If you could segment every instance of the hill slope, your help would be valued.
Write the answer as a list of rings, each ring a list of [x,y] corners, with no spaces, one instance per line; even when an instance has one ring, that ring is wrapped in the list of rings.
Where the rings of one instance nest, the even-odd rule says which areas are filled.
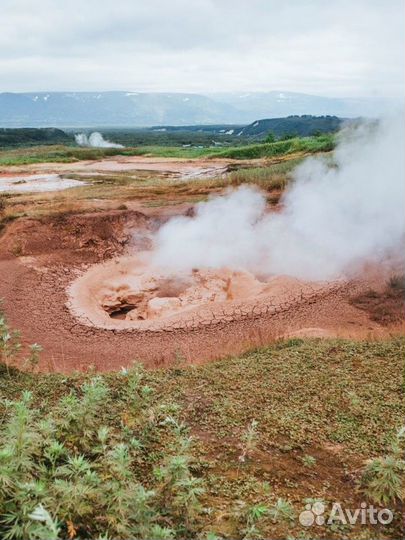
[[[319,133],[331,133],[339,130],[344,120],[335,116],[318,116],[305,115],[301,116],[290,116],[286,118],[275,118],[258,120],[238,131],[238,135],[251,138],[260,139],[266,137],[271,131],[277,139],[287,134],[291,134],[297,136],[310,136]]]

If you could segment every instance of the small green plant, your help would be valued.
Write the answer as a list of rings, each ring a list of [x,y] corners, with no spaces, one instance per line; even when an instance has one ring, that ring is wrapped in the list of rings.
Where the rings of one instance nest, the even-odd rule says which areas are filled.
[[[38,525],[33,524],[31,528],[31,538],[41,540],[58,540],[59,538],[60,528],[55,520],[51,516],[48,511],[44,507],[40,503],[28,517],[31,520]],[[70,533],[69,537],[73,537]]]
[[[186,425],[169,416],[160,424],[171,428],[174,438],[171,446],[173,454],[166,456],[161,466],[156,468],[154,472],[155,478],[159,481],[161,502],[162,507],[170,508],[174,515],[183,516],[187,529],[202,510],[200,503],[200,497],[204,494],[205,490],[202,479],[193,477],[191,472],[192,458],[190,452],[193,442],[192,438],[188,435],[188,429]]]
[[[293,535],[295,536],[289,535],[287,536],[286,540],[314,540],[314,538],[312,534],[305,531],[301,531],[297,534],[299,535]]]
[[[362,475],[360,482],[362,490],[374,503],[387,505],[393,503],[397,500],[403,500],[403,477],[405,470],[405,463],[403,451],[403,444],[405,437],[405,428],[402,428],[397,434],[391,445],[391,453],[385,456],[372,459],[368,461]]]
[[[175,352],[175,358],[173,364],[173,368],[172,368],[174,373],[177,374],[181,372],[181,369],[184,369],[187,364],[186,358],[185,357],[183,353],[179,350]]]
[[[315,466],[316,464],[316,458],[310,455],[304,455],[301,459],[302,462],[305,467],[311,468]]]
[[[28,369],[32,372],[36,369],[39,363],[40,358],[40,354],[42,350],[41,346],[35,343],[36,344],[32,344],[29,348],[29,355],[25,361],[24,364],[24,369]]]
[[[11,330],[5,320],[4,316],[0,315],[0,359],[7,367],[10,362],[21,349],[20,338],[20,332],[13,330]]]
[[[285,521],[290,522],[294,521],[295,517],[295,512],[293,507],[291,503],[285,499],[279,497],[276,502],[271,507],[269,510],[269,515],[274,523],[281,521]]]
[[[244,537],[243,535],[244,540],[248,540],[259,539],[263,537],[259,524],[262,519],[268,515],[269,509],[266,505],[262,504],[257,504],[248,508],[246,514],[246,526],[243,531]]]
[[[276,138],[273,132],[269,132],[266,137],[264,141],[266,143],[274,143],[276,140]]]
[[[241,463],[244,463],[251,455],[256,448],[258,440],[258,422],[253,419],[248,426],[246,430],[243,434],[242,437],[241,449],[242,451],[238,458]]]
[[[207,532],[204,538],[204,540],[221,540],[221,537],[212,532]]]

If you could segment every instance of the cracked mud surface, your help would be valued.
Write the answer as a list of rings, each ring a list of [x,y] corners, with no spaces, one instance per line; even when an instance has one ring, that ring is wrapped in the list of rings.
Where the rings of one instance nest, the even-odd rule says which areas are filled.
[[[107,262],[95,264],[74,281],[68,289],[68,306],[73,315],[84,324],[106,329],[164,331],[205,327],[268,314],[272,312],[277,313],[296,303],[307,303],[342,287],[343,283],[309,283],[285,276],[278,276],[259,279],[245,271],[233,271],[229,269],[200,269],[174,274],[166,273],[164,269],[151,267],[147,252],[140,252],[138,256],[114,258]]]
[[[331,283],[305,283],[278,276],[262,281],[246,274],[236,279],[234,273],[218,275],[200,273],[191,290],[187,292],[190,276],[184,276],[177,282],[164,281],[168,277],[156,276],[158,287],[146,299],[134,298],[136,287],[117,294],[120,284],[112,291],[105,291],[101,299],[103,306],[99,320],[79,315],[80,305],[72,309],[70,290],[98,264],[108,269],[123,262],[130,268],[138,268],[133,263],[140,253],[150,248],[151,236],[159,225],[159,219],[139,212],[111,211],[39,219],[22,219],[8,225],[1,238],[0,249],[0,297],[4,299],[3,307],[10,325],[21,330],[23,344],[36,342],[43,346],[40,369],[47,370],[67,371],[87,369],[92,366],[99,370],[114,370],[138,360],[150,368],[169,365],[180,358],[195,364],[267,343],[282,336],[335,336],[360,338],[385,336],[391,330],[370,319],[368,313],[352,304],[350,299],[371,287],[365,278]],[[165,298],[164,302],[156,301],[151,310],[149,304],[155,298]],[[183,296],[186,300],[182,306],[174,299]],[[114,318],[114,310],[120,312]]]

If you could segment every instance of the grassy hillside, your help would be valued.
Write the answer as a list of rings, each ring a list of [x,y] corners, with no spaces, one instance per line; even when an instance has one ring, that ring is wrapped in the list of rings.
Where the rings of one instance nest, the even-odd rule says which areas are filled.
[[[263,139],[270,133],[276,138],[281,138],[287,135],[298,136],[302,137],[311,136],[322,133],[332,133],[339,130],[344,120],[335,116],[321,116],[304,115],[300,116],[291,116],[284,118],[274,118],[257,120],[249,125],[242,128],[239,132],[241,136],[250,138]]]
[[[390,474],[397,479],[401,465],[394,435],[403,422],[404,406],[401,378],[405,340],[399,338],[384,342],[357,343],[343,340],[292,340],[204,366],[183,366],[181,357],[172,369],[145,372],[139,364],[118,373],[99,375],[94,373],[58,374],[34,374],[39,347],[28,352],[26,366],[31,372],[24,373],[2,364],[0,371],[0,514],[0,536],[5,539],[50,538],[263,538],[398,538],[401,530],[400,516],[384,528],[324,525],[309,530],[299,524],[298,516],[308,501],[341,502],[347,507],[357,508],[362,500],[379,503],[384,492],[384,504],[397,509],[398,486],[385,482],[378,471],[384,461],[378,456],[390,455]],[[12,354],[14,339],[3,320],[0,343],[3,363]],[[363,465],[367,458],[374,458],[372,469]]]
[[[332,151],[335,146],[335,136],[330,134],[326,134],[314,137],[305,137],[301,138],[297,137],[291,139],[269,143],[259,143],[252,145],[222,150],[215,153],[216,157],[236,159],[253,159],[269,157],[281,156],[298,152],[311,153]]]

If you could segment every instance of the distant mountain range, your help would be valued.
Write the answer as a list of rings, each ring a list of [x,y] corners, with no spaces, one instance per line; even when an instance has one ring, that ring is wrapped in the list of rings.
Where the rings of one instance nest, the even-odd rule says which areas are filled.
[[[49,126],[60,127],[123,126],[128,127],[162,125],[219,124],[247,124],[258,118],[273,118],[307,114],[316,115],[334,115],[342,117],[374,116],[390,106],[386,100],[367,98],[357,99],[329,98],[298,93],[285,92],[221,93],[207,95],[178,93],[115,92],[60,92],[0,93],[0,127],[44,127]]]

